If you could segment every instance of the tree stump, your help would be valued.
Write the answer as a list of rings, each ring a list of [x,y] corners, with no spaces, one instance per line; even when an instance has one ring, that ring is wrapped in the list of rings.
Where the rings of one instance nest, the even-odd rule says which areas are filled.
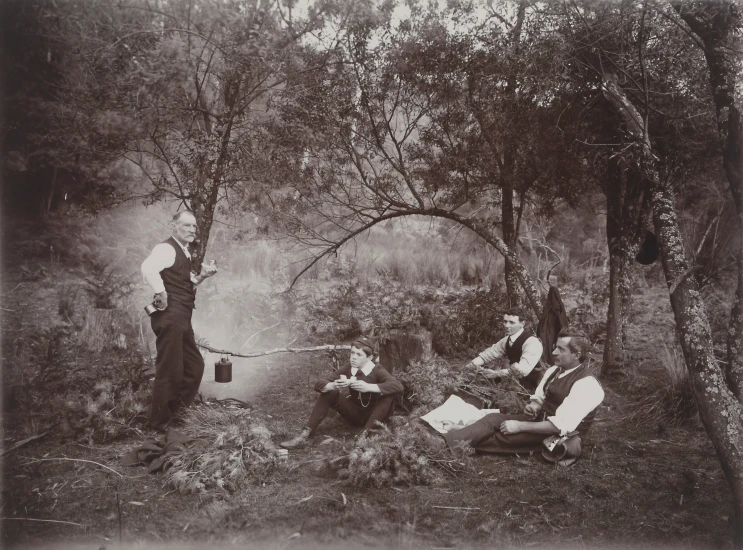
[[[131,322],[127,312],[121,310],[109,309],[90,308],[87,313],[84,326],[79,334],[79,342],[91,350],[99,352],[108,349],[126,349],[128,345],[127,333],[131,332],[130,327]]]
[[[430,332],[421,328],[412,328],[410,329],[394,329],[379,343],[380,361],[382,366],[391,372],[398,370],[404,371],[413,361],[419,361],[433,356],[432,344],[432,336]]]

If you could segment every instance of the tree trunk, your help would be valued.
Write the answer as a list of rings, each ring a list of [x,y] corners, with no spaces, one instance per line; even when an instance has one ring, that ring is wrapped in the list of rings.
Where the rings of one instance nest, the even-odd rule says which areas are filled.
[[[661,182],[648,134],[641,124],[643,119],[617,82],[616,75],[606,74],[602,88],[605,96],[625,122],[627,129],[638,145],[640,173],[644,175],[651,191],[653,221],[657,236],[666,280],[684,357],[702,422],[715,448],[733,497],[734,511],[735,542],[739,547],[743,542],[743,407],[727,384],[726,378],[714,356],[711,332],[703,300],[687,259],[675,209],[675,197],[669,184]]]
[[[502,254],[506,260],[510,261],[513,270],[523,290],[527,302],[531,309],[538,318],[541,314],[542,306],[539,292],[533,280],[513,249],[508,246],[503,240],[492,233],[489,228],[484,226],[479,222],[449,211],[434,208],[421,211],[421,215],[428,215],[450,219],[473,231]]]
[[[622,322],[621,299],[619,295],[620,265],[620,259],[616,250],[610,244],[609,251],[609,299],[607,311],[607,317],[606,334],[603,357],[602,375],[609,374],[620,370],[622,362],[623,337],[621,329]]]
[[[380,353],[380,362],[382,366],[391,372],[396,371],[403,371],[414,361],[419,361],[431,358],[433,354],[431,333],[427,330],[418,328],[419,329],[397,329],[390,331],[389,335],[381,340],[379,347]]]
[[[42,215],[44,216],[48,215],[51,210],[52,203],[55,193],[57,181],[58,172],[58,168],[55,164],[53,171],[52,176],[44,202],[42,206]]]
[[[516,256],[518,255],[517,244],[518,238],[514,213],[514,190],[508,185],[503,183],[502,194],[502,224],[503,240]],[[506,257],[505,262],[504,273],[506,285],[506,289],[509,302],[509,307],[520,307],[523,300],[523,294],[518,278],[511,261]],[[507,175],[505,179],[511,178]]]
[[[624,196],[624,181],[618,157],[614,156],[608,160],[605,194],[607,207],[606,224],[606,232],[609,255],[609,301],[607,311],[606,337],[603,357],[602,374],[607,374],[618,370],[622,362],[623,336],[622,329],[623,320],[621,304],[620,287],[623,251],[621,249],[622,221],[622,203]]]
[[[501,178],[502,200],[502,225],[503,239],[514,255],[518,257],[518,229],[514,212],[514,183],[516,179],[515,163],[517,153],[515,139],[505,139],[503,147],[503,158]],[[518,277],[511,261],[506,257],[504,271],[509,307],[521,307],[524,297]],[[516,22],[510,33],[510,46],[514,56],[518,56],[520,49],[523,26],[527,4],[526,0],[520,0],[518,5]],[[507,79],[506,98],[511,104],[514,112],[518,112],[518,91],[516,70],[512,68]]]
[[[622,168],[618,161],[618,157],[614,156],[608,162],[605,192],[607,207],[606,231],[609,254],[609,304],[607,310],[607,320],[606,339],[603,359],[602,374],[616,372],[624,363],[624,351],[627,340],[626,329],[631,309],[632,299],[630,276],[634,258],[640,246],[649,210],[649,204],[642,180],[633,172]]]
[[[109,309],[90,308],[87,313],[85,324],[78,338],[79,342],[92,351],[100,352],[109,349],[126,349],[129,345],[127,335],[130,331],[131,320],[126,312],[121,310]]]

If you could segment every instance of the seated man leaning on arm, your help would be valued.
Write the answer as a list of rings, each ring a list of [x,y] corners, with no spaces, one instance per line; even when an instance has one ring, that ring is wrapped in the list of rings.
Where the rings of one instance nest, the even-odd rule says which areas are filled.
[[[513,454],[540,450],[542,442],[549,435],[566,435],[576,430],[583,437],[593,421],[596,409],[603,400],[604,392],[599,382],[589,371],[586,361],[590,345],[585,336],[578,332],[560,333],[554,353],[555,365],[546,372],[525,410],[521,415],[490,414],[469,426],[434,438],[431,443],[442,447],[444,442],[451,449],[463,441],[478,451],[486,453]]]
[[[485,364],[504,357],[508,360],[510,366],[506,369],[480,369],[484,376],[491,378],[501,377],[511,373],[529,390],[536,388],[540,378],[538,372],[534,370],[543,353],[543,346],[539,339],[530,332],[524,328],[526,318],[522,311],[516,308],[512,308],[505,311],[503,318],[503,325],[507,335],[489,348],[480,353],[471,363],[477,367],[481,367]]]
[[[304,446],[331,409],[335,409],[350,425],[361,426],[366,430],[375,428],[377,422],[385,422],[392,413],[394,397],[403,392],[403,385],[385,369],[373,362],[374,347],[371,341],[365,338],[360,338],[352,343],[350,355],[350,364],[317,381],[314,389],[320,393],[304,429],[299,435],[292,439],[279,443],[281,447],[288,449]]]

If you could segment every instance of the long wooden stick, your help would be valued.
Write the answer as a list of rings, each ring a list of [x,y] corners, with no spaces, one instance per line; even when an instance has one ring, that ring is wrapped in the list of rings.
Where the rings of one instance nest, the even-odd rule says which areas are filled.
[[[257,357],[279,353],[297,353],[321,351],[348,350],[352,349],[350,345],[327,345],[304,348],[278,348],[261,352],[245,353],[239,353],[226,350],[220,350],[204,344],[196,344],[200,347],[216,354],[226,355],[236,357],[243,357],[248,358]]]
[[[241,347],[242,348],[243,348],[248,345],[248,344],[251,340],[252,339],[264,332],[271,329],[276,327],[277,326],[282,322],[278,320],[278,322],[268,327],[266,327],[249,336],[246,340]]]

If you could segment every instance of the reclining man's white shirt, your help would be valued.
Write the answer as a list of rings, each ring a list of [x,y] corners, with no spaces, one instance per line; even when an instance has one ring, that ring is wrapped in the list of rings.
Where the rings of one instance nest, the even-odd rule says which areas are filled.
[[[554,416],[546,417],[560,431],[560,435],[565,435],[575,430],[582,420],[604,400],[604,391],[599,382],[594,377],[590,376],[576,381],[573,385],[568,395],[563,402],[557,409]],[[549,379],[550,374],[559,367],[554,366],[547,370],[534,394],[530,399],[543,405],[545,398],[544,387],[545,381]],[[562,378],[575,370],[579,366],[561,373],[557,378]]]

